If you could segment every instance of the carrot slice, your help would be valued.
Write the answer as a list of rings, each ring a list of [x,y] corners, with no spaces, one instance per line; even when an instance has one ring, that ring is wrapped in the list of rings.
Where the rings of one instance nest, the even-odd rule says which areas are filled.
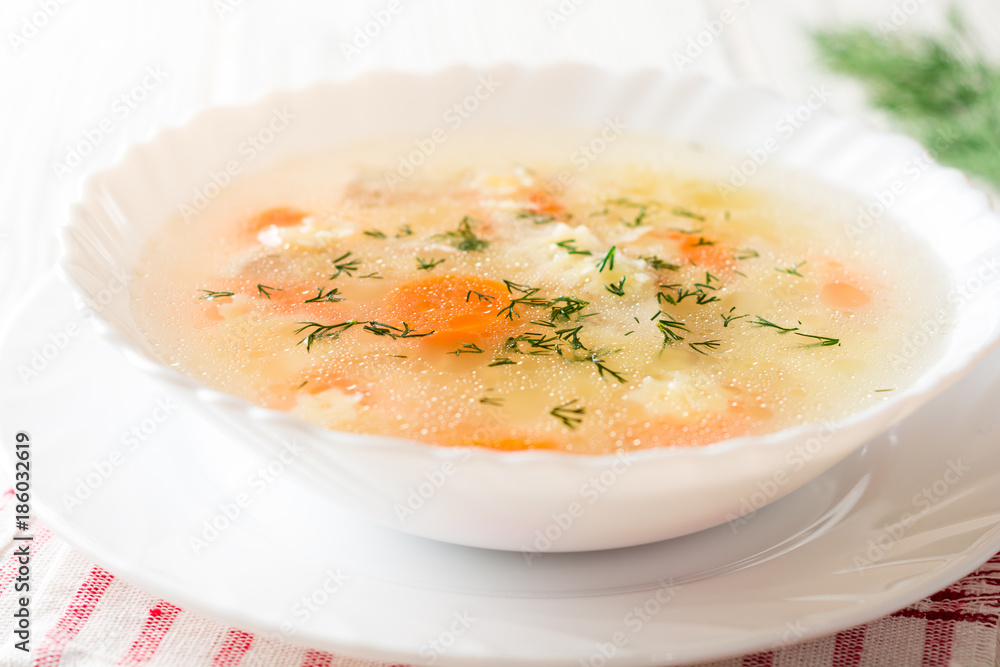
[[[825,305],[840,310],[853,310],[867,305],[871,300],[870,294],[851,284],[835,281],[827,284],[821,289],[820,298]]]
[[[307,214],[299,210],[286,207],[278,207],[269,209],[250,219],[247,224],[248,231],[255,233],[273,225],[279,227],[291,226],[298,224],[305,218]]]
[[[511,437],[506,438],[488,439],[479,439],[471,441],[460,442],[456,442],[454,446],[470,446],[483,447],[503,451],[521,451],[531,449],[539,449],[556,450],[562,448],[553,441],[534,441],[526,439]]]
[[[418,279],[396,287],[387,294],[383,303],[384,319],[393,322],[404,322],[417,331],[435,331],[433,335],[424,339],[429,343],[452,345],[458,343],[479,343],[510,330],[510,324],[499,314],[509,303],[507,289],[503,283],[474,276],[438,276]]]

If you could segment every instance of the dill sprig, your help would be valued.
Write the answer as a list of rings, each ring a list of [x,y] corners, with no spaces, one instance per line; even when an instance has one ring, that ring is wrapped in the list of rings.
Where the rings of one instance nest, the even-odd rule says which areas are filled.
[[[696,352],[705,355],[709,354],[704,350],[714,350],[718,348],[722,341],[717,339],[710,340],[699,342],[688,343],[688,346]]]
[[[615,295],[620,296],[624,296],[624,284],[626,280],[626,276],[622,276],[622,278],[616,283],[609,284],[605,285],[605,289],[609,292]]]
[[[333,260],[331,260],[337,272],[329,277],[332,280],[337,278],[344,273],[349,277],[353,277],[353,273],[359,269],[362,260],[350,258],[353,253],[350,251]]]
[[[322,286],[317,289],[317,294],[315,297],[305,300],[304,303],[330,303],[343,301],[344,299],[339,296],[339,288],[332,288],[324,293]]]
[[[695,242],[691,244],[691,247],[712,246],[716,245],[716,241],[709,240],[702,236],[698,236],[700,237]]]
[[[369,321],[364,325],[364,330],[379,336],[386,336],[393,339],[402,338],[416,338],[428,336],[436,332],[431,331],[420,333],[415,332],[406,322],[402,322],[403,329],[380,322],[374,321]]]
[[[399,229],[395,235],[395,238],[402,238],[413,235],[414,233],[409,224],[401,225]]]
[[[796,332],[795,335],[816,340],[818,342],[805,346],[810,347],[834,346],[840,343],[839,339]]]
[[[703,222],[706,220],[705,216],[695,213],[691,211],[678,206],[675,206],[671,211],[672,214],[679,217],[684,217],[692,219]]]
[[[458,356],[462,354],[480,354],[485,352],[474,343],[460,343],[459,348],[450,353]]]
[[[377,229],[363,230],[363,234],[370,237],[383,240],[388,238],[385,233]]]
[[[516,308],[518,305],[531,306],[545,306],[550,304],[549,300],[533,297],[540,291],[540,289],[518,284],[504,279],[504,282],[512,296],[516,290],[522,296],[512,299],[508,305],[497,313],[498,317],[502,315],[509,320],[522,317]]]
[[[583,420],[586,410],[584,406],[577,406],[579,399],[574,399],[553,408],[550,412],[551,415],[559,420],[563,425],[572,430],[576,428]]]
[[[557,246],[567,250],[570,255],[592,255],[591,251],[578,249],[575,245],[575,239],[569,239],[556,243]]]
[[[598,351],[592,351],[587,358],[587,360],[593,362],[595,365],[601,378],[606,380],[605,375],[606,374],[621,383],[626,383],[627,381],[624,376],[608,367],[605,363]]]
[[[730,315],[720,313],[720,316],[723,320],[724,324],[724,328],[727,328],[730,322],[750,316],[749,314],[737,315]],[[735,306],[728,310],[730,314],[735,311]]]
[[[616,249],[616,246],[612,246],[601,261],[597,265],[598,271],[603,272],[606,267],[609,271],[614,269],[614,261]]]
[[[231,297],[236,293],[229,291],[217,291],[201,289],[200,291],[206,293],[202,296],[198,298],[205,299],[214,300],[212,299]]]
[[[420,257],[416,257],[417,265],[418,270],[422,270],[429,271],[433,269],[446,261],[446,258],[436,259],[425,259]]]
[[[558,330],[555,333],[556,337],[561,340],[568,341],[573,349],[586,349],[584,345],[579,340],[578,336],[583,327],[578,325],[577,327]]]
[[[327,325],[315,322],[297,322],[303,326],[295,330],[294,334],[299,334],[305,331],[312,329],[298,344],[305,342],[307,351],[311,351],[311,345],[325,338],[337,339],[343,332],[360,323],[358,320],[350,320],[339,324]]]
[[[751,248],[745,248],[743,249],[739,249],[734,257],[735,260],[744,260],[756,258],[760,257],[759,252]]]
[[[495,357],[492,362],[488,364],[488,367],[492,367],[506,365],[514,365],[518,363],[506,357]]]
[[[657,322],[657,327],[664,337],[664,347],[668,344],[685,340],[678,332],[690,333],[689,329],[684,322],[678,320],[668,314],[661,311],[652,318],[661,317]]]
[[[457,230],[445,232],[434,236],[433,239],[439,239],[447,241],[457,249],[461,251],[484,251],[489,245],[489,241],[476,235],[475,230],[477,223],[469,216],[465,216],[459,223]]]
[[[534,224],[538,225],[550,223],[557,220],[556,216],[548,213],[541,213],[529,210],[526,209],[517,213],[515,218],[522,219],[530,219]]]
[[[655,270],[667,270],[676,271],[680,269],[680,265],[667,262],[654,255],[653,256],[641,257],[641,259],[646,262],[649,266]]]
[[[271,296],[270,291],[285,291],[281,288],[276,288],[261,284],[257,284],[258,293],[264,296],[270,300]]]
[[[497,299],[495,296],[485,295],[476,291],[468,290],[465,301],[468,303],[472,295],[475,295],[479,301],[491,302]]]
[[[948,32],[941,36],[915,36],[883,35],[870,29],[854,28],[816,32],[813,36],[822,61],[832,70],[854,77],[864,85],[874,106],[885,111],[926,145],[933,148],[935,158],[1000,185],[1000,67],[990,62],[972,46],[961,16],[953,9]]]
[[[550,322],[569,321],[572,315],[581,311],[589,305],[589,302],[571,297],[563,296],[550,301],[547,306],[551,308],[550,317]]]
[[[779,334],[783,334],[791,332],[795,332],[800,329],[797,327],[790,328],[781,326],[758,315],[754,320],[750,321],[750,325],[760,328],[771,328],[776,330]]]
[[[776,271],[783,273],[785,273],[799,277],[805,277],[799,272],[799,268],[807,262],[805,261],[800,262],[789,268],[775,268]]]

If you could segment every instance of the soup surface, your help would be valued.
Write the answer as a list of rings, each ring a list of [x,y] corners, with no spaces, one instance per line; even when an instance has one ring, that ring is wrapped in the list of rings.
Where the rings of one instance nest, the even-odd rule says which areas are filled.
[[[858,202],[796,175],[763,172],[741,190],[720,186],[738,159],[650,138],[622,138],[603,154],[584,157],[585,135],[507,133],[452,137],[419,167],[408,162],[413,143],[387,141],[290,161],[235,181],[201,211],[175,216],[146,247],[133,284],[134,317],[164,360],[208,385],[332,429],[402,437],[439,445],[474,445],[506,450],[542,448],[593,454],[668,446],[694,446],[838,418],[862,410],[905,388],[935,358],[935,345],[903,353],[904,338],[944,304],[942,269],[926,246],[888,219],[861,233],[852,233]]]

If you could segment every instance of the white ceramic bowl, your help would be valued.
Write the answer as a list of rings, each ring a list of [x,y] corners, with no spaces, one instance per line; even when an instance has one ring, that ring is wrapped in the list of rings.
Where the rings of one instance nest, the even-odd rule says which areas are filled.
[[[97,325],[138,367],[174,388],[273,458],[292,440],[304,451],[285,469],[340,504],[376,522],[422,536],[479,547],[524,551],[529,560],[539,552],[605,549],[658,541],[717,525],[793,491],[914,410],[966,372],[1000,340],[996,257],[1000,257],[1000,219],[960,172],[916,162],[924,152],[916,142],[773,97],[759,88],[668,76],[655,70],[621,75],[575,64],[535,70],[506,66],[488,70],[456,68],[429,75],[377,72],[343,84],[321,83],[300,91],[276,93],[249,107],[213,109],[130,150],[117,166],[89,178],[64,236],[63,273],[96,316]],[[784,168],[801,170],[871,202],[889,202],[891,214],[928,240],[952,272],[956,284],[949,299],[959,312],[940,359],[914,384],[874,408],[833,424],[807,425],[764,436],[739,438],[699,448],[665,448],[618,456],[586,457],[548,451],[505,452],[435,447],[398,439],[328,431],[208,388],[162,364],[132,321],[129,291],[115,288],[130,272],[146,239],[173,213],[219,187],[227,164],[235,160],[244,175],[298,154],[311,153],[379,136],[425,137],[444,124],[443,113],[478,90],[485,99],[465,122],[466,126],[597,127],[617,116],[632,130],[657,133],[750,156],[774,140],[780,148],[768,160]],[[270,143],[251,160],[238,148],[252,135]],[[800,118],[790,136],[777,123],[796,112]]]

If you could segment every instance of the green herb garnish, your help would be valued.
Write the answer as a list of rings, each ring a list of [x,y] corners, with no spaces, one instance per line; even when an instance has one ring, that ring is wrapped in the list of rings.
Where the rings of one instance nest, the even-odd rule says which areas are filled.
[[[203,289],[198,291],[205,292],[204,296],[198,297],[201,299],[208,299],[210,300],[220,298],[232,297],[236,293],[229,291],[221,291],[205,290]]]
[[[620,296],[624,296],[624,285],[626,278],[624,275],[617,283],[609,284],[605,285],[605,289],[611,293]]]
[[[470,216],[465,216],[459,223],[457,230],[451,231],[436,235],[432,238],[445,240],[457,249],[461,251],[483,251],[489,246],[489,242],[475,234],[476,223]]]
[[[424,259],[420,257],[416,257],[417,265],[418,270],[422,270],[429,271],[446,261],[444,258],[438,259]]]
[[[652,268],[656,270],[667,270],[676,271],[680,269],[680,265],[670,263],[666,262],[654,255],[655,256],[642,257],[640,258],[648,264]]]
[[[369,321],[364,327],[365,330],[379,336],[387,336],[393,339],[402,338],[415,338],[428,336],[434,333],[434,331],[420,333],[416,333],[407,323],[402,322],[403,329],[383,323],[375,321]]]
[[[556,243],[557,246],[567,250],[570,255],[592,255],[591,251],[587,250],[581,250],[575,247],[575,239],[569,239],[564,241]]]
[[[602,260],[597,265],[598,271],[603,272],[606,268],[609,270],[613,270],[614,266],[614,259],[616,250],[616,246],[612,246]]]
[[[356,320],[351,320],[330,326],[314,322],[297,322],[303,326],[295,330],[294,334],[299,334],[310,329],[313,330],[305,337],[297,344],[306,343],[307,351],[311,351],[311,346],[318,341],[326,338],[337,339],[343,332],[360,323]]]
[[[706,349],[713,350],[718,348],[722,341],[720,340],[710,340],[706,341],[691,343],[687,345],[700,354],[707,355]]]
[[[554,408],[549,413],[556,418],[571,430],[576,428],[583,420],[583,416],[586,411],[584,406],[575,407],[579,399],[573,399]]]
[[[775,269],[776,271],[800,277],[805,277],[797,270],[806,263],[806,261],[802,261],[794,265],[793,267],[784,269],[778,268]]]
[[[339,288],[333,288],[324,293],[323,288],[317,288],[318,293],[315,297],[305,300],[304,303],[330,303],[343,301],[344,299],[338,296],[339,292]]]
[[[270,291],[285,291],[281,288],[277,288],[268,286],[261,284],[257,284],[258,293],[264,296],[270,300],[271,296]]]
[[[330,276],[330,280],[338,278],[341,274],[345,274],[349,277],[353,277],[353,273],[359,269],[361,261],[357,259],[351,259],[352,252],[350,251],[331,261],[338,272]]]
[[[826,346],[834,346],[839,344],[841,340],[828,337],[813,335],[796,332],[795,335],[816,340],[817,342],[805,347]]]
[[[760,328],[773,328],[780,334],[798,331],[798,327],[790,328],[783,327],[764,318],[758,315],[755,320],[751,320],[750,324]]]

